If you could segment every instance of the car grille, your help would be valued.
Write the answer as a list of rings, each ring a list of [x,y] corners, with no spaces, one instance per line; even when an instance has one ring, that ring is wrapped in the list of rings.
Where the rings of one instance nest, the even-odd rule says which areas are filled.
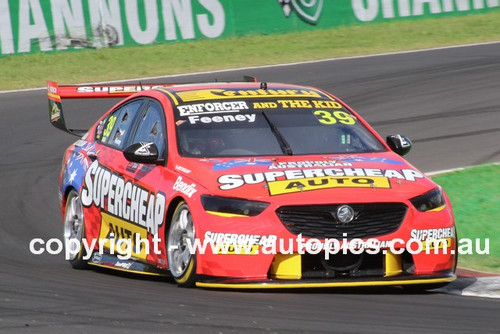
[[[284,206],[277,209],[276,212],[281,221],[288,230],[296,235],[301,234],[305,237],[324,239],[325,238],[347,239],[375,237],[391,233],[397,230],[403,221],[407,211],[407,206],[402,203],[371,203],[367,204],[349,204],[353,209],[355,213],[355,217],[353,221],[344,224],[337,221],[336,216],[337,208],[341,205],[289,206]]]

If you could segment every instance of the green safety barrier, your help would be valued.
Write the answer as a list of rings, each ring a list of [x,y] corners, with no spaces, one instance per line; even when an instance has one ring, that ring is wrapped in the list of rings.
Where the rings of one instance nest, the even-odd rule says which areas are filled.
[[[175,42],[202,39],[212,39],[253,34],[270,34],[303,31],[378,22],[475,14],[499,10],[500,0],[125,0],[0,0],[0,55],[70,50],[116,46],[125,46]]]

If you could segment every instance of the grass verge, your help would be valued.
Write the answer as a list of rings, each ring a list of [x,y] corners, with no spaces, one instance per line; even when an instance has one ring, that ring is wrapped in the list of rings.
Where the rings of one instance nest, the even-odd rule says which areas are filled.
[[[496,41],[500,41],[500,11],[489,13],[457,17],[414,20],[354,26],[308,32],[261,36],[248,36],[214,40],[206,40],[169,44],[162,44],[147,46],[55,53],[42,53],[0,57],[0,90],[8,90],[38,87],[44,87],[46,80],[51,79],[65,84],[74,83],[93,82],[174,74],[248,66],[253,66],[387,52],[419,49],[462,44]]]
[[[455,215],[458,235],[458,239],[467,238],[473,240],[474,248],[476,237],[481,240],[480,249],[485,250],[485,239],[489,239],[489,255],[474,254],[470,255],[459,255],[459,267],[468,268],[483,271],[500,273],[500,164],[474,167],[433,177],[433,180],[442,186],[449,196]]]

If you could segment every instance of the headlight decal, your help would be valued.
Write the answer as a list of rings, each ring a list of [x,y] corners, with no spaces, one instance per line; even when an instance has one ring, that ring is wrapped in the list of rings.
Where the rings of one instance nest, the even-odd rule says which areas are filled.
[[[226,217],[256,216],[264,211],[269,205],[267,202],[255,201],[237,198],[224,197],[207,195],[201,195],[201,201],[204,208],[208,213]]]
[[[431,191],[419,196],[410,199],[410,201],[418,211],[423,212],[434,212],[443,210],[445,208],[446,204],[443,193],[441,188],[436,188]]]

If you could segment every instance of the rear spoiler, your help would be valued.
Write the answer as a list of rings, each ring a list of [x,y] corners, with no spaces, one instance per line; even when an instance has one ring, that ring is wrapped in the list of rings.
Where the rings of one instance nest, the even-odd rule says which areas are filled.
[[[50,123],[57,128],[65,132],[81,137],[88,131],[86,130],[70,129],[66,126],[63,113],[62,104],[62,99],[95,98],[122,98],[127,97],[135,93],[156,88],[160,88],[169,87],[177,84],[172,83],[168,84],[136,85],[59,85],[54,81],[47,81],[47,85]],[[257,78],[249,76],[244,76],[244,82],[257,82]]]
[[[84,130],[70,129],[66,126],[62,106],[62,99],[95,98],[124,98],[138,92],[160,87],[168,87],[174,84],[135,85],[58,85],[58,83],[53,81],[48,81],[47,84],[50,123],[57,128],[61,130],[80,137],[84,135],[88,130]]]

